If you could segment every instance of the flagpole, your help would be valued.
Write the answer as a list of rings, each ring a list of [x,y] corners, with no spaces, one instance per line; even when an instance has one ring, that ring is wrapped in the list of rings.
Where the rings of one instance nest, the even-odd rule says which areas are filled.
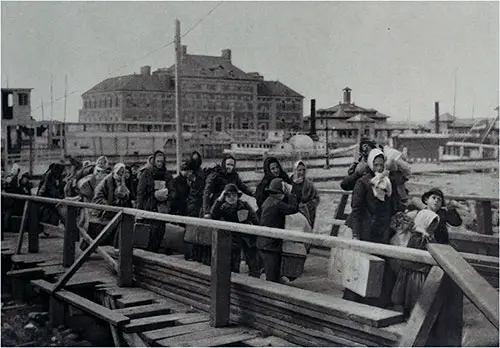
[[[181,173],[180,172],[181,163],[182,133],[182,126],[181,117],[182,113],[181,98],[181,85],[180,81],[181,73],[181,47],[180,24],[180,20],[175,21],[176,26],[175,35],[175,51],[176,55],[175,72],[175,96],[176,118],[176,163],[177,161],[176,170],[177,174]]]

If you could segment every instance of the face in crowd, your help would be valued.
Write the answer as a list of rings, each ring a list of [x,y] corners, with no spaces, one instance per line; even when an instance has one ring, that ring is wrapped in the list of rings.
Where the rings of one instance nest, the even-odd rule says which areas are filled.
[[[154,166],[158,169],[160,169],[164,167],[165,161],[165,156],[162,154],[160,153],[156,154],[156,155],[154,159]]]
[[[302,164],[299,164],[296,170],[298,178],[305,178],[306,171],[306,167]]]
[[[232,173],[234,171],[235,165],[235,160],[231,158],[227,158],[225,162],[225,168],[227,173]]]
[[[230,193],[226,193],[225,200],[228,204],[233,205],[237,203],[238,198],[238,194],[234,192],[228,192]]]
[[[376,173],[381,173],[384,171],[385,167],[385,160],[383,156],[379,155],[373,161],[373,171]]]
[[[443,203],[441,197],[438,195],[432,194],[428,197],[427,201],[426,206],[427,204],[428,209],[436,213],[441,209]]]
[[[131,177],[131,172],[127,167],[124,171],[124,179],[127,180]]]
[[[280,169],[278,163],[274,162],[269,165],[269,170],[271,174],[275,177],[279,177],[280,173]]]

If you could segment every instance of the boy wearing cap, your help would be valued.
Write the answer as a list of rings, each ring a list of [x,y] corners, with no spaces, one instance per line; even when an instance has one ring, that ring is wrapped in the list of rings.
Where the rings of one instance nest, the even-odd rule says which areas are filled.
[[[248,203],[239,199],[242,194],[234,184],[227,184],[219,197],[215,201],[210,213],[212,219],[219,220],[223,220],[229,222],[259,225],[259,222],[256,213]],[[245,254],[246,262],[249,268],[249,275],[253,277],[260,277],[260,271],[257,256],[256,240],[255,236],[249,235],[242,233],[232,233],[231,258],[231,271],[236,273],[240,272],[241,254],[242,249]]]
[[[261,226],[284,229],[286,215],[294,214],[298,212],[298,203],[296,197],[290,193],[290,190],[281,178],[275,178],[270,183],[268,189],[269,195],[261,206]],[[259,236],[257,239],[257,247],[260,251],[264,262],[264,267],[267,281],[279,282],[280,278],[281,258],[282,240],[273,238]]]
[[[437,214],[439,217],[439,223],[435,232],[435,239],[437,243],[444,244],[449,244],[449,238],[447,226],[447,223],[453,226],[459,226],[462,224],[462,220],[456,209],[458,204],[456,201],[452,201],[446,206],[443,192],[437,188],[433,188],[422,195],[422,203],[430,210]]]

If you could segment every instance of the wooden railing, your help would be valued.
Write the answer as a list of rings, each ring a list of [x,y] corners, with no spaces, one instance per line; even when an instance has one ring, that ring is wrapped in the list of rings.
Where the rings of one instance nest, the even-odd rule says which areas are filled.
[[[446,199],[450,200],[465,201],[476,201],[476,212],[478,227],[478,232],[482,234],[490,235],[493,233],[492,226],[492,202],[500,200],[498,196],[486,196],[464,195],[446,195]],[[346,218],[344,211],[346,205],[349,197],[352,193],[352,191],[345,191],[341,189],[318,189],[319,193],[341,195],[341,200],[335,214],[335,219],[340,219],[342,220]],[[423,193],[410,192],[409,197],[421,197]],[[338,230],[338,226],[334,224],[332,228],[331,235],[335,235]]]
[[[477,272],[468,262],[481,263],[481,255],[459,254],[452,247],[431,245],[427,251],[368,242],[273,228],[158,213],[129,208],[124,208],[39,197],[2,193],[2,197],[26,200],[19,238],[18,251],[22,245],[22,237],[25,223],[28,223],[28,251],[32,253],[38,252],[38,208],[40,204],[63,204],[68,206],[68,211],[78,208],[96,209],[117,213],[115,216],[78,258],[74,260],[75,223],[71,220],[76,219],[75,211],[66,215],[65,239],[63,256],[67,270],[49,290],[54,293],[63,288],[65,284],[103,240],[114,228],[119,227],[118,286],[133,286],[133,226],[135,218],[143,218],[166,222],[191,225],[213,229],[212,240],[210,324],[215,327],[229,326],[231,277],[230,264],[231,233],[242,233],[306,243],[330,248],[338,247],[401,260],[411,261],[434,266],[426,280],[417,304],[412,313],[400,344],[414,346],[427,341],[431,329],[434,324],[445,325],[446,329],[442,334],[450,345],[460,345],[462,332],[462,291],[498,330],[499,324],[498,310],[499,306],[497,292]],[[344,220],[334,220],[334,224],[343,224]],[[453,320],[450,321],[449,313],[453,313]]]

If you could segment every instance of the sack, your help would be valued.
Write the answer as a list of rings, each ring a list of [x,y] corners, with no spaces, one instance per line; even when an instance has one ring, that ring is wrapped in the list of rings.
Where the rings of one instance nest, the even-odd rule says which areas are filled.
[[[199,226],[187,225],[185,230],[184,241],[189,243],[202,245],[211,246],[212,236],[212,228],[204,227]]]
[[[183,253],[184,249],[185,242],[184,244],[185,229],[180,226],[168,223],[166,223],[165,228],[165,233],[161,242],[160,246],[166,249],[177,251]]]
[[[160,189],[156,191],[155,191],[154,195],[157,200],[161,202],[165,201],[167,199],[168,193],[168,189],[164,188],[165,189]]]

